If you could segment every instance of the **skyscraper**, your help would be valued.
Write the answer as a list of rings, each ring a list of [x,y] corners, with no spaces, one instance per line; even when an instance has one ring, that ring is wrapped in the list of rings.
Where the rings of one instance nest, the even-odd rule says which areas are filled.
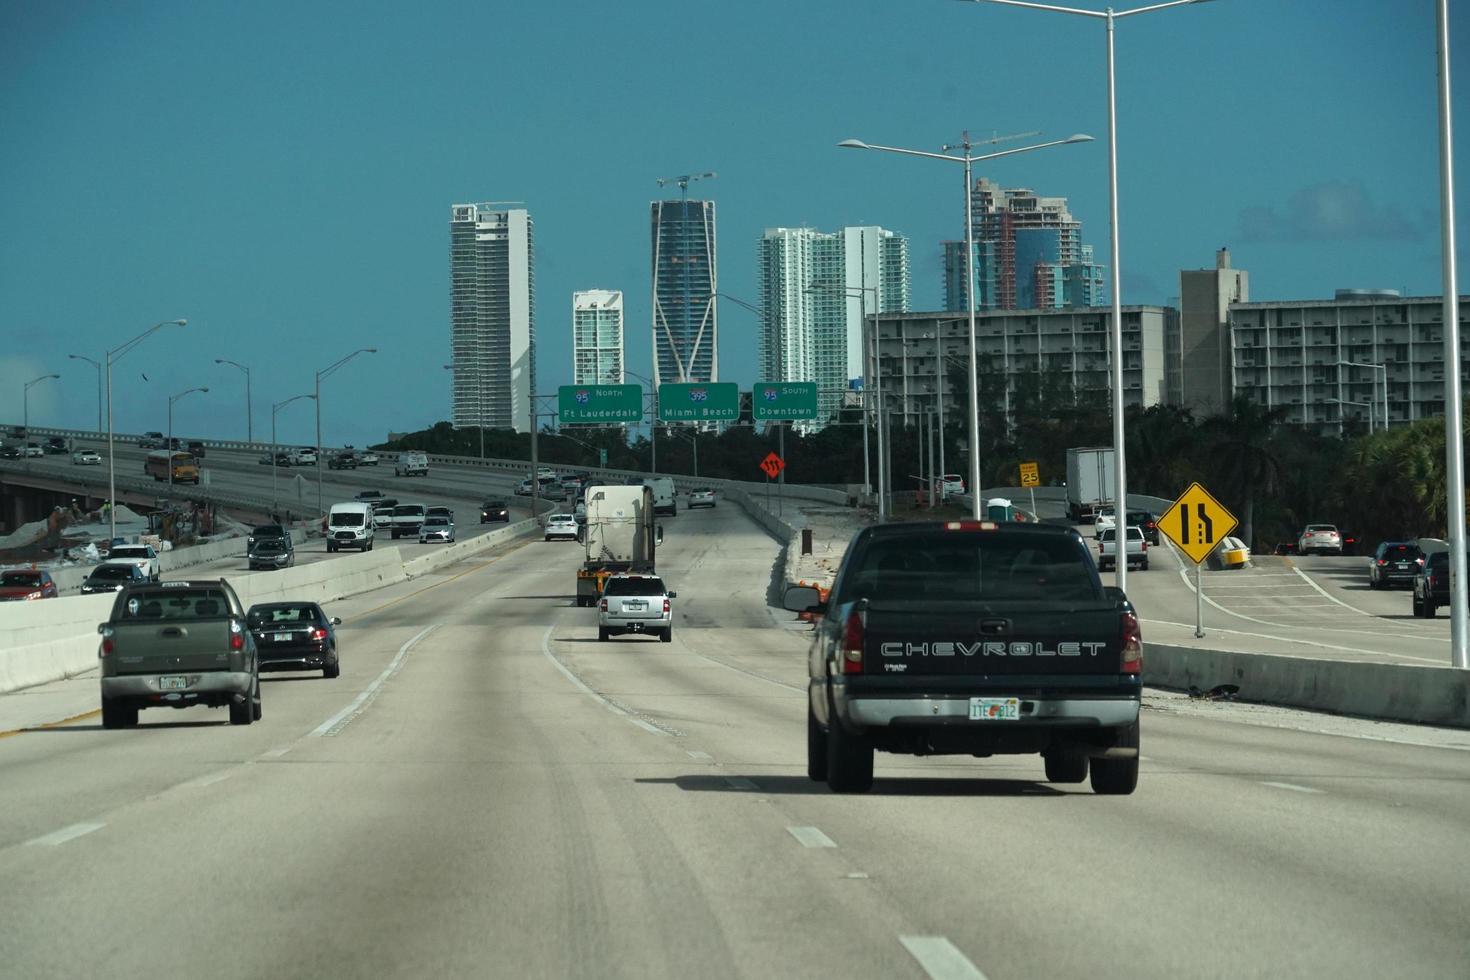
[[[573,384],[579,385],[624,383],[624,302],[622,291],[589,290],[573,292],[572,305],[574,367]]]
[[[1092,247],[1081,243],[1081,224],[1068,211],[1066,197],[1043,197],[1028,189],[1003,189],[987,178],[977,178],[972,198],[976,301],[976,310],[1047,309],[1096,306],[1104,303],[1103,267],[1095,262]],[[966,310],[965,241],[944,242],[946,310]]]
[[[833,234],[802,228],[767,228],[758,246],[759,282],[762,328],[759,341],[761,380],[814,381],[819,389],[819,414],[824,424],[840,407],[851,380],[864,377],[863,315],[879,312],[907,312],[909,308],[908,239],[891,231],[874,226],[845,228]]]
[[[497,209],[489,204],[453,204],[450,228],[451,290],[452,420],[455,427],[479,426],[530,431],[530,395],[534,389],[534,322],[533,223],[526,209]]]
[[[709,382],[718,380],[718,332],[716,303],[717,275],[714,201],[685,200],[651,201],[652,321],[655,384],[670,382]]]

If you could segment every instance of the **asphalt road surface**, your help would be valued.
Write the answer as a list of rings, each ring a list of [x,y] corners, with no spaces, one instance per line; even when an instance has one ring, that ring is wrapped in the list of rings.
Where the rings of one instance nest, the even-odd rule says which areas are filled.
[[[766,604],[777,546],[733,506],[668,518],[659,568],[679,593],[672,644],[635,636],[597,643],[594,611],[571,605],[578,546],[536,540],[328,608],[342,619],[343,676],[267,674],[261,723],[233,729],[219,710],[145,711],[136,731],[100,730],[91,676],[0,699],[0,731],[40,715],[72,722],[0,736],[0,970],[6,977],[992,977],[1465,977],[1470,959],[1470,735],[1151,695],[1144,715],[1141,786],[1131,797],[1095,797],[1083,786],[1047,785],[1037,757],[916,759],[880,754],[873,793],[838,797],[804,777],[804,627]]]

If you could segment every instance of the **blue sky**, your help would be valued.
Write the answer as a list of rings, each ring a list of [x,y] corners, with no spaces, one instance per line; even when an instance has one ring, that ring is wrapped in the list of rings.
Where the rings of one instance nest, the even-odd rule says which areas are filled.
[[[1047,139],[1085,131],[1099,141],[1013,157],[976,171],[1002,183],[1066,197],[1103,262],[1108,255],[1104,32],[1096,20],[949,0],[747,0],[743,3],[317,3],[314,2],[0,2],[0,417],[20,419],[20,382],[56,370],[64,377],[31,390],[32,424],[93,425],[96,375],[68,352],[96,357],[163,318],[189,317],[188,328],[161,330],[119,364],[115,379],[118,430],[162,429],[168,395],[199,384],[213,389],[175,407],[179,433],[244,436],[243,377],[215,357],[253,366],[256,435],[269,434],[269,403],[311,389],[314,372],[357,347],[377,346],[324,383],[324,439],[361,444],[448,417],[448,207],[460,201],[523,200],[536,221],[536,304],[541,390],[570,381],[570,293],[581,288],[625,290],[629,366],[649,364],[648,206],[658,177],[710,170],[720,175],[694,188],[717,201],[721,291],[754,300],[756,243],[764,227],[879,223],[911,238],[914,309],[941,306],[940,241],[963,234],[960,167],[834,147],[841,138],[932,149],[959,136],[1041,131]],[[1161,303],[1178,294],[1178,270],[1211,266],[1216,248],[1227,244],[1258,300],[1330,297],[1336,287],[1393,287],[1417,295],[1440,293],[1433,0],[1222,0],[1121,20],[1117,33],[1123,301]],[[735,304],[721,305],[721,377],[748,386],[755,378],[756,319]],[[1466,198],[1470,8],[1452,3],[1459,197]],[[283,441],[311,441],[311,405],[298,402],[279,415]]]

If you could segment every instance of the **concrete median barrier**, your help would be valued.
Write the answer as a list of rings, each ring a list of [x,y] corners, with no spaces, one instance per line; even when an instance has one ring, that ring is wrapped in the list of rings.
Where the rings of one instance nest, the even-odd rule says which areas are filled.
[[[1323,711],[1387,721],[1470,728],[1470,672],[1449,667],[1334,661],[1144,643],[1144,684],[1176,690],[1207,689],[1223,683],[1240,685],[1240,700]]]

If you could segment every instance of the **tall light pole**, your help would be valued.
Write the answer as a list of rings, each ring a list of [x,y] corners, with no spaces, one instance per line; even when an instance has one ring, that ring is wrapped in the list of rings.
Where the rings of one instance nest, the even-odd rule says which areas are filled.
[[[53,373],[38,377],[35,379],[25,383],[23,393],[23,426],[29,436],[28,399],[29,390],[34,386],[45,380],[59,379],[60,375]]]
[[[818,281],[808,287],[808,291],[840,292],[849,297],[860,296],[861,307],[863,346],[863,438],[865,495],[873,493],[873,486],[870,477],[868,406],[871,398],[881,400],[881,371],[879,367],[876,339],[877,328],[878,286],[839,287],[829,282]],[[883,524],[887,516],[887,507],[884,476],[885,468],[884,432],[882,426],[877,425],[878,454],[878,521]],[[874,321],[871,337],[868,329],[869,315],[868,297],[873,296],[872,312]],[[874,384],[870,390],[867,377],[870,354],[874,371]]]
[[[216,358],[215,364],[227,364],[235,367],[244,373],[246,380],[247,420],[247,442],[253,444],[253,413],[251,403],[251,371],[249,367],[228,359]]]
[[[1122,363],[1124,354],[1122,341],[1118,185],[1117,178],[1114,26],[1116,19],[1168,8],[1205,2],[1210,0],[1171,0],[1119,12],[1109,9],[1098,11],[1020,0],[965,0],[965,2],[990,3],[1103,19],[1106,27],[1106,51],[1111,252],[1112,346],[1112,405],[1115,460],[1115,505],[1120,513],[1127,511],[1123,375]],[[1128,564],[1115,561],[1115,580],[1118,589],[1125,589]]]
[[[173,406],[177,401],[190,394],[198,392],[208,393],[209,387],[194,387],[170,396],[168,400],[168,415],[166,445],[169,456],[168,461],[168,482],[170,493],[173,485],[173,455],[174,451],[173,428]]]
[[[294,396],[278,403],[273,404],[271,416],[271,438],[270,463],[272,474],[272,518],[275,518],[278,507],[277,484],[277,451],[276,416],[280,409],[294,401],[305,398],[316,400],[316,395],[309,393]]]
[[[855,139],[844,140],[837,145],[844,148],[879,150],[964,164],[967,285],[967,304],[969,308],[969,426],[972,515],[977,521],[983,516],[981,474],[979,454],[979,416],[974,274],[975,257],[972,212],[972,163],[984,161],[1064,144],[1093,141],[1090,135],[1076,134],[1067,138],[1023,147],[977,155],[970,152],[978,144],[992,143],[1015,137],[1001,137],[988,140],[972,141],[966,131],[959,144],[945,146],[944,150],[963,150],[961,155],[944,152],[939,153],[871,144]]]
[[[102,364],[95,360],[81,355],[69,354],[67,358],[86,361],[94,366],[97,376],[97,433],[102,431]]]
[[[651,407],[650,426],[650,439],[651,455],[650,472],[656,474],[657,470],[656,459],[656,432],[658,421],[658,406],[657,385],[650,379],[625,368],[623,373],[646,383],[650,386]]]
[[[111,376],[113,363],[119,359],[157,330],[168,325],[187,326],[187,319],[181,318],[173,320],[159,322],[124,344],[105,353],[106,382],[108,466],[109,478],[109,498],[107,502],[110,525],[110,538],[116,538],[115,466],[113,446],[114,438],[114,424],[112,406]]]
[[[315,379],[316,437],[315,453],[316,459],[317,493],[317,514],[324,515],[322,486],[323,476],[323,451],[321,431],[321,412],[320,389],[322,380],[340,368],[353,358],[364,353],[377,353],[377,348],[363,348],[352,352],[326,368],[316,372]],[[271,463],[274,470],[274,457]]]

